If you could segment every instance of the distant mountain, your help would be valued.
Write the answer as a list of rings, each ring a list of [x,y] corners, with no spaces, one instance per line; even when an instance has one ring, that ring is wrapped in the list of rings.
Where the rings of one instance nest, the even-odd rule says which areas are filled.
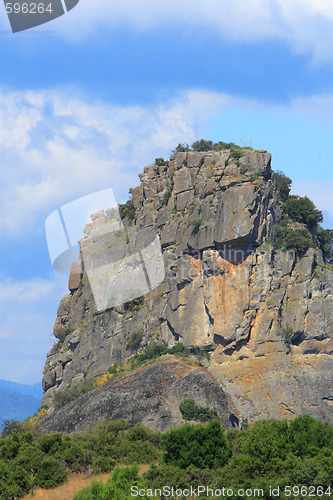
[[[35,413],[41,404],[41,398],[43,393],[42,388],[40,383],[32,385],[24,385],[9,381],[0,380],[0,429],[5,420],[17,420],[21,421],[24,420]]]

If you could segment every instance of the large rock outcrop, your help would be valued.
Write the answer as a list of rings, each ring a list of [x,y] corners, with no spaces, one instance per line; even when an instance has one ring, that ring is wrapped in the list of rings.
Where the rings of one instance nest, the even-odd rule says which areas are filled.
[[[96,308],[82,261],[74,263],[69,281],[70,294],[61,301],[54,329],[55,336],[63,339],[49,351],[44,371],[43,385],[45,392],[42,402],[50,404],[56,392],[104,374],[113,363],[124,363],[129,356],[155,342],[173,345],[180,341],[186,346],[195,345],[212,353],[207,368],[229,399],[230,409],[240,419],[254,420],[265,417],[291,417],[304,412],[333,423],[332,407],[333,401],[333,271],[321,265],[322,257],[319,249],[311,248],[301,258],[292,252],[276,251],[268,244],[272,225],[280,216],[280,204],[275,195],[271,172],[271,157],[267,152],[247,150],[239,160],[233,159],[230,151],[202,153],[178,153],[164,165],[148,165],[140,176],[141,184],[131,191],[136,217],[132,224],[141,228],[151,228],[160,236],[166,273],[164,282],[140,301],[99,312]],[[140,346],[135,350],[129,340],[137,332],[143,335]],[[126,415],[125,404],[123,412],[104,414],[110,417]],[[99,223],[97,216],[91,226]],[[87,395],[82,404],[93,396]],[[148,422],[148,414],[141,418]]]
[[[238,419],[233,413],[227,397],[221,387],[206,370],[178,360],[161,362],[145,367],[106,383],[97,389],[90,392],[48,416],[43,419],[43,427],[48,432],[60,431],[70,433],[94,426],[98,421],[125,418],[131,424],[140,422],[154,429],[163,432],[184,422],[179,408],[180,403],[185,399],[195,399],[198,404],[209,407],[215,410],[224,427],[229,428],[238,424]]]

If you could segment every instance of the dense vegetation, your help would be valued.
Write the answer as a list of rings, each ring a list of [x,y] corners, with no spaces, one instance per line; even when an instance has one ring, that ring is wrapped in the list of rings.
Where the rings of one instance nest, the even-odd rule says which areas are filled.
[[[36,487],[53,488],[67,480],[68,471],[77,472],[91,470],[95,473],[115,471],[105,486],[96,482],[75,496],[75,500],[123,499],[130,497],[130,487],[137,484],[141,488],[160,488],[167,484],[171,487],[186,488],[190,486],[206,485],[214,489],[224,487],[233,488],[236,499],[243,498],[236,493],[239,488],[263,488],[262,498],[269,500],[268,486],[283,488],[287,485],[322,487],[326,490],[333,487],[333,426],[303,414],[293,421],[263,420],[243,430],[230,430],[225,432],[218,420],[212,420],[206,424],[184,424],[161,435],[138,424],[131,427],[123,419],[99,424],[96,428],[69,436],[59,433],[44,435],[40,427],[29,423],[8,423],[0,440],[0,500],[11,500],[21,497]],[[137,463],[150,463],[150,469],[140,477]],[[333,493],[331,488],[331,495],[313,495],[309,498],[331,498]],[[133,467],[114,467],[118,464],[133,464]],[[288,498],[281,494],[279,498]]]
[[[119,211],[121,219],[127,218],[131,222],[135,220],[136,218],[136,213],[132,198],[125,203],[123,204],[119,204]]]
[[[275,246],[283,250],[295,250],[298,254],[302,255],[311,247],[318,246],[323,252],[323,257],[326,262],[331,262],[333,259],[333,231],[324,229],[319,225],[323,220],[323,214],[307,196],[303,197],[289,194],[292,181],[283,172],[277,171],[272,174],[272,178],[277,199],[281,201],[282,215],[280,221],[273,228],[273,241]]]
[[[209,469],[215,469],[221,467],[227,462],[231,455],[231,448],[220,422],[217,420],[213,420],[206,425],[196,424],[195,425],[187,423],[177,428],[169,430],[162,436],[161,443],[164,450],[164,462],[181,469],[185,469],[193,464],[196,468]]]
[[[111,471],[117,463],[153,462],[161,456],[158,433],[150,430],[139,424],[130,427],[128,423],[122,420],[100,424],[96,429],[69,436],[59,433],[43,435],[40,427],[29,425],[29,421],[22,424],[8,425],[4,430],[5,437],[0,440],[0,500],[10,500],[23,496],[37,486],[44,488],[53,488],[67,480],[68,470],[76,472],[85,471],[89,469],[96,473]]]
[[[218,417],[216,411],[208,408],[196,405],[195,401],[192,399],[186,399],[180,404],[179,409],[182,414],[183,418],[188,421],[189,420],[193,420],[199,422],[207,422]]]
[[[153,464],[147,472],[140,476],[137,467],[116,468],[105,486],[97,482],[76,495],[75,500],[97,500],[130,498],[131,486],[146,490],[139,498],[167,498],[154,490],[162,489],[166,484],[170,488],[196,488],[200,485],[207,486],[213,489],[231,488],[234,493],[232,497],[237,500],[244,498],[244,494],[237,494],[240,488],[253,490],[257,488],[262,490],[261,499],[268,500],[272,498],[269,492],[269,487],[280,488],[279,499],[294,498],[318,499],[323,498],[332,498],[333,478],[333,426],[318,421],[304,414],[291,422],[274,420],[260,421],[243,431],[234,430],[224,433],[220,423],[214,420],[204,426],[187,424],[169,431],[162,436],[159,447],[163,452],[163,458],[158,464]],[[310,493],[310,486],[314,487],[310,495],[284,495],[284,488],[291,485],[297,488],[303,486]],[[253,499],[259,497],[249,494],[246,498]],[[212,498],[203,494],[199,497],[203,499]]]

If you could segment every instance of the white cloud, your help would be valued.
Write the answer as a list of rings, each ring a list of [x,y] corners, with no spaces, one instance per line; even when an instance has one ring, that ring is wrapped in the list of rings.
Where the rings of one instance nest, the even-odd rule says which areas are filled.
[[[2,216],[0,224],[7,231],[15,233],[29,229],[39,217],[43,217],[63,203],[97,190],[112,187],[116,194],[126,195],[129,187],[138,185],[137,175],[145,164],[161,154],[168,155],[179,141],[191,141],[203,132],[207,119],[230,101],[231,97],[202,91],[190,91],[165,104],[154,107],[129,106],[121,107],[99,102],[92,103],[57,92],[3,92],[0,99],[5,103],[0,109],[1,127],[5,132],[0,139],[2,181],[0,191]]]
[[[58,290],[59,286],[59,279],[57,280],[36,279],[28,281],[13,281],[9,279],[0,283],[0,303],[9,300],[14,300],[19,302],[40,300],[44,297],[46,297]]]
[[[137,174],[142,170],[143,166],[158,156],[168,156],[178,142],[190,142],[205,135],[206,126],[213,118],[223,116],[224,110],[231,109],[235,112],[251,113],[266,110],[273,114],[280,111],[301,115],[332,125],[333,107],[333,95],[320,95],[294,100],[284,105],[275,106],[268,103],[238,98],[225,94],[202,90],[190,90],[165,103],[154,106],[117,106],[104,102],[91,102],[82,98],[74,98],[63,92],[2,92],[1,101],[7,103],[0,108],[0,126],[4,132],[0,139],[0,168],[2,172],[2,181],[0,185],[1,214],[0,225],[2,230],[14,234],[27,232],[38,222],[40,229],[50,212],[67,202],[95,191],[112,187],[119,202],[127,196],[128,189],[138,184]],[[244,134],[241,126],[238,133]]]
[[[86,0],[80,0],[79,4],[69,13],[52,22],[52,29],[71,40],[87,40],[103,30],[127,26],[140,31],[165,27],[183,30],[190,28],[212,32],[224,39],[246,43],[254,43],[275,40],[287,42],[295,53],[310,53],[317,62],[332,61],[333,51],[333,5],[331,0],[210,0],[200,1],[184,0],[180,2],[176,0],[143,0],[139,2],[135,0],[124,0],[120,2],[110,2],[110,0],[96,0],[92,3]],[[9,28],[8,20],[4,14],[0,27],[4,29]],[[42,25],[41,31],[47,29]]]
[[[0,379],[12,380],[22,383],[34,383],[40,381],[42,377],[42,372],[47,352],[53,343],[52,332],[57,308],[60,300],[66,293],[67,276],[56,273],[49,279],[36,279],[29,281],[19,281],[7,280],[0,283],[0,308],[1,312],[0,327]]]

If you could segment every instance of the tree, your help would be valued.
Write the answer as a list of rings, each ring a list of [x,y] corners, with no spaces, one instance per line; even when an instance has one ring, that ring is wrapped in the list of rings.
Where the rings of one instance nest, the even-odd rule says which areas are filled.
[[[164,166],[168,165],[168,162],[166,161],[161,157],[155,159],[155,164],[158,166]]]
[[[323,256],[326,261],[332,262],[333,260],[333,230],[320,228],[317,235],[319,244],[321,249],[323,253]]]
[[[12,434],[13,433],[18,432],[20,428],[20,423],[19,421],[6,419],[3,424],[2,427],[2,429],[1,438],[5,438]]]
[[[178,143],[178,144],[174,150],[173,149],[172,153],[175,154],[179,152],[184,152],[188,151],[189,147],[188,148],[188,144],[184,144]]]
[[[307,197],[303,197],[292,195],[287,200],[284,205],[284,212],[293,220],[305,224],[309,229],[313,230],[317,228],[318,223],[323,221],[323,215],[321,211],[317,209],[312,201]]]
[[[286,235],[284,239],[282,244],[288,249],[292,250],[293,248],[299,254],[303,254],[311,247],[313,243],[312,238],[308,230],[304,228],[305,229],[300,229],[290,230]]]
[[[284,202],[288,199],[291,188],[292,180],[288,177],[281,171],[277,171],[273,173],[272,178],[275,184],[276,190],[280,199]]]
[[[215,468],[222,467],[228,460],[231,454],[230,446],[221,423],[217,420],[212,420],[207,425],[195,424],[185,424],[177,428],[168,431],[161,437],[161,444],[165,451],[164,461],[168,464],[184,469],[191,465],[201,468]]]
[[[206,422],[218,417],[216,411],[208,408],[196,405],[194,399],[186,399],[178,406],[185,420],[193,420],[201,422]]]
[[[194,151],[200,152],[211,151],[213,148],[213,142],[202,139],[199,140],[194,142],[191,147]]]

